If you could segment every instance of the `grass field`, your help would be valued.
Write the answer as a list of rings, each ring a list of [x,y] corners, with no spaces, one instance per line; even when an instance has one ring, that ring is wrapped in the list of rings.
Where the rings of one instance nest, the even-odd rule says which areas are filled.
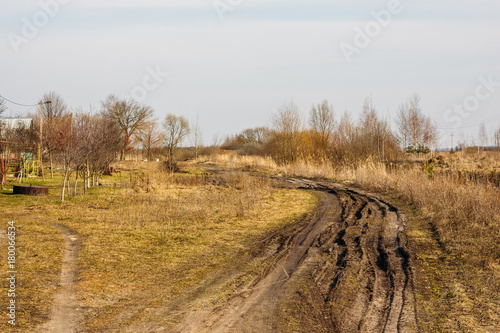
[[[278,165],[268,158],[231,155],[227,154],[210,158],[215,163],[236,169],[257,171],[278,175],[327,179],[354,185],[387,195],[401,207],[406,207],[410,220],[408,227],[408,237],[416,253],[417,295],[420,305],[419,312],[420,324],[423,331],[450,332],[474,332],[478,331],[495,332],[500,329],[500,316],[498,310],[500,306],[500,189],[498,185],[498,171],[500,167],[500,154],[495,152],[440,154],[431,158],[427,156],[410,158],[404,161],[382,164],[367,162],[359,168],[335,167],[326,163],[319,164],[303,160],[290,165]]]
[[[188,308],[222,303],[239,287],[245,284],[267,264],[258,253],[260,239],[299,220],[314,210],[318,199],[310,192],[277,188],[267,177],[252,177],[241,171],[249,171],[260,174],[330,179],[366,188],[388,196],[408,213],[408,236],[416,255],[417,296],[420,325],[423,331],[493,332],[500,327],[500,208],[500,191],[493,177],[500,168],[500,160],[494,152],[477,155],[443,154],[430,160],[426,158],[409,160],[399,166],[369,163],[357,169],[334,168],[326,163],[320,165],[305,161],[287,165],[278,165],[268,158],[222,154],[184,165],[182,173],[172,174],[159,171],[156,163],[116,163],[118,173],[102,179],[102,185],[85,195],[80,193],[60,204],[60,176],[43,183],[50,187],[50,195],[45,197],[13,196],[8,190],[1,193],[0,230],[0,265],[2,272],[6,272],[7,257],[5,233],[10,220],[15,220],[17,229],[17,328],[12,331],[36,333],[36,327],[49,318],[51,306],[58,284],[62,258],[63,238],[54,224],[59,224],[78,232],[82,244],[78,259],[77,299],[82,308],[85,331],[119,331],[119,327],[147,327],[148,322],[160,323],[167,329],[173,326]],[[201,166],[234,170],[210,176]],[[0,291],[2,304],[8,300],[5,281]],[[0,332],[8,328],[5,320],[0,323]]]
[[[79,233],[82,244],[78,259],[77,297],[84,313],[85,331],[107,331],[115,329],[118,322],[123,326],[144,324],[153,319],[167,327],[175,322],[177,314],[189,305],[189,294],[205,295],[210,302],[217,303],[228,297],[235,288],[249,280],[265,262],[259,260],[253,248],[257,241],[271,232],[293,223],[315,209],[317,198],[309,192],[274,188],[270,180],[250,176],[235,172],[224,175],[210,176],[196,167],[187,168],[185,173],[173,175],[156,170],[156,164],[118,164],[119,173],[112,177],[105,177],[98,189],[91,190],[88,195],[78,195],[60,204],[60,177],[48,182],[51,195],[44,197],[13,196],[7,191],[2,192],[1,230],[7,230],[7,221],[15,220],[17,229],[18,308],[16,332],[35,332],[38,325],[49,318],[51,305],[58,283],[62,257],[63,240],[58,230],[47,223],[60,224]],[[203,291],[204,285],[216,279],[221,272],[233,276],[231,282]],[[2,243],[0,255],[1,269],[6,272],[6,246]],[[0,291],[3,305],[7,300],[6,283]],[[7,331],[5,320],[0,323],[0,331]],[[2,308],[2,317],[6,318],[6,310]],[[165,314],[166,309],[176,309]]]

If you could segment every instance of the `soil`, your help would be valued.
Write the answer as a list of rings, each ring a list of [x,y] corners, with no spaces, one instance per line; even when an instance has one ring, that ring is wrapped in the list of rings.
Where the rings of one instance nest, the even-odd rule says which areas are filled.
[[[315,215],[302,222],[285,237],[270,237],[259,245],[258,253],[268,253],[269,261],[274,263],[248,285],[241,288],[224,304],[200,310],[194,305],[202,300],[184,297],[191,300],[193,310],[180,314],[177,327],[169,331],[178,332],[352,332],[417,332],[417,320],[414,289],[413,256],[406,241],[404,216],[393,206],[377,196],[335,184],[296,179],[279,179],[290,187],[316,191],[322,202]],[[39,331],[44,332],[78,332],[80,318],[75,289],[77,274],[76,259],[80,244],[78,235],[71,230],[60,225],[53,225],[64,235],[65,245],[60,287],[50,319]],[[166,331],[164,327],[156,328],[154,322],[133,331]]]
[[[318,191],[322,199],[322,204],[314,217],[306,221],[289,237],[281,241],[280,245],[273,255],[275,264],[250,284],[238,292],[225,304],[208,311],[195,311],[186,314],[174,332],[381,332],[417,332],[417,321],[414,288],[413,257],[406,241],[404,216],[393,206],[375,195],[334,184],[295,179],[284,179],[289,186]]]
[[[48,224],[58,229],[62,234],[64,238],[64,250],[62,267],[60,277],[59,290],[55,298],[49,321],[39,328],[38,332],[63,333],[68,333],[81,332],[78,328],[80,317],[78,305],[76,297],[76,289],[75,284],[77,276],[77,257],[80,246],[80,242],[78,234],[66,227],[58,224]]]

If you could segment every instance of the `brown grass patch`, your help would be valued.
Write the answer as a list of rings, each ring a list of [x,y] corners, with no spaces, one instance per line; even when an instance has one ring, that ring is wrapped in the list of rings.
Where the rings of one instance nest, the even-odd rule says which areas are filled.
[[[141,163],[118,165],[119,174],[101,179],[104,185],[84,196],[79,194],[64,204],[59,203],[58,190],[54,189],[48,197],[29,198],[11,196],[12,204],[4,209],[5,224],[17,212],[30,214],[30,219],[20,219],[19,251],[22,310],[19,314],[19,332],[35,331],[38,324],[47,319],[58,280],[61,261],[62,238],[57,230],[46,225],[41,221],[56,222],[72,229],[80,235],[79,273],[77,286],[78,300],[85,314],[83,329],[91,331],[119,331],[128,325],[132,326],[150,322],[167,327],[174,325],[179,311],[188,306],[187,295],[205,293],[213,303],[229,296],[235,288],[243,283],[264,264],[254,258],[253,248],[256,241],[268,234],[296,221],[315,208],[316,197],[309,192],[274,188],[270,180],[234,172],[219,176],[210,176],[195,166],[187,168],[184,174],[170,174],[158,171],[156,163]],[[229,272],[236,277],[224,285],[202,291],[197,290],[221,271]],[[172,307],[178,311],[161,317],[154,315]],[[0,258],[2,265],[6,262],[3,249]],[[37,252],[38,260],[29,259]]]

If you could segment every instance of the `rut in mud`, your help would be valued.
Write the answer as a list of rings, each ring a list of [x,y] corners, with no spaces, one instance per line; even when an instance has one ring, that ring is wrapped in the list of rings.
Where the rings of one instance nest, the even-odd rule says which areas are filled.
[[[405,236],[405,223],[395,207],[374,196],[337,185],[305,180],[285,179],[290,186],[320,191],[324,201],[317,214],[285,241],[281,245],[275,255],[273,268],[236,295],[226,304],[214,310],[207,315],[179,326],[179,332],[256,332],[287,331],[291,328],[286,326],[292,316],[293,331],[318,332],[417,332],[417,323],[413,282],[412,260]],[[296,286],[305,286],[298,290]]]

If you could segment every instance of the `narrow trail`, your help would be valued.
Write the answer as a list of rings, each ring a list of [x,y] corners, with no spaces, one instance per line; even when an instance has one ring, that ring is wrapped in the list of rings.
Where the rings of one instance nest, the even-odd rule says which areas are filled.
[[[417,322],[413,281],[412,258],[407,245],[404,220],[395,207],[373,195],[334,184],[295,179],[285,179],[291,187],[320,191],[323,203],[315,216],[289,238],[283,242],[275,254],[273,267],[250,285],[235,295],[228,303],[200,316],[196,320],[188,319],[179,325],[177,332],[277,332],[282,331],[283,313],[278,310],[293,301],[290,296],[297,276],[306,281],[310,294],[302,296],[300,303],[293,306],[305,313],[304,318],[295,318],[300,327],[314,318],[314,326],[304,327],[304,332],[417,332]],[[306,298],[315,300],[312,305],[305,302]],[[304,324],[299,321],[305,318]]]
[[[78,325],[80,321],[80,316],[76,296],[77,262],[77,258],[80,247],[80,240],[78,234],[67,227],[58,224],[46,223],[56,228],[61,232],[64,238],[64,247],[63,260],[60,278],[59,289],[54,301],[52,312],[49,321],[39,328],[39,332],[56,333],[71,333],[80,332]]]

